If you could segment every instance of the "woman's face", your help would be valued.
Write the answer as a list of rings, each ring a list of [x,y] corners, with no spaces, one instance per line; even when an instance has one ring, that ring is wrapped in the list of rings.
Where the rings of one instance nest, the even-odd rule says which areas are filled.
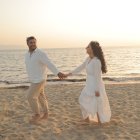
[[[93,51],[90,45],[90,43],[86,48],[86,50],[89,55],[93,55]]]

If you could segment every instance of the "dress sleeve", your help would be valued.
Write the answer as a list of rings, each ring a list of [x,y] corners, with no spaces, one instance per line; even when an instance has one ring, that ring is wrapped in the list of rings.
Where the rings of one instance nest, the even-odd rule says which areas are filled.
[[[41,52],[39,56],[41,63],[45,64],[48,68],[50,70],[57,76],[57,75],[59,72],[55,65],[54,65],[48,57],[46,53],[42,52]]]
[[[72,73],[72,75],[78,74],[80,72],[86,67],[86,65],[88,58],[83,62],[83,63],[72,71],[69,73]]]
[[[94,68],[92,69],[94,69],[95,83],[95,91],[98,91],[99,93],[101,79],[102,72],[101,69],[101,64],[100,60],[96,59],[94,62]]]

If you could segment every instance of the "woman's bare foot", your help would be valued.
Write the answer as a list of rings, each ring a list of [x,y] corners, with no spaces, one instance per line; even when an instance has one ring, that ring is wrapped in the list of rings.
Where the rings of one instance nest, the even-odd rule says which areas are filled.
[[[48,113],[49,112],[45,113],[44,114],[41,118],[42,119],[48,119]]]
[[[84,121],[89,123],[90,121],[89,117],[87,117]]]
[[[100,122],[97,123],[99,124],[97,125],[102,126],[102,123]]]
[[[80,125],[86,125],[90,123],[90,120],[88,116],[86,119],[79,120]]]

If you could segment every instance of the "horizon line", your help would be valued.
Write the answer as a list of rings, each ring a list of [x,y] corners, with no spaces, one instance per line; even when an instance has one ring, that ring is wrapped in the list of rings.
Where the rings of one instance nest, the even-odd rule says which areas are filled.
[[[36,48],[43,49],[70,49],[74,48],[72,49],[77,48],[77,49],[80,48],[85,48],[83,47],[47,47],[45,48],[39,47]],[[130,48],[139,47],[140,47],[140,45],[130,46],[123,45],[121,46],[102,46],[105,48],[118,48],[116,47],[120,48],[121,47],[128,48],[132,47]],[[28,48],[27,47],[21,48],[2,48],[0,47],[1,52],[3,50],[27,50]]]

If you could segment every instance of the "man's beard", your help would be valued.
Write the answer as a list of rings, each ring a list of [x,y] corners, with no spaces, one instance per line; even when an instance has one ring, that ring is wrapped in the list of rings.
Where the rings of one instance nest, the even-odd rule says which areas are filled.
[[[34,48],[30,48],[29,50],[33,52],[37,47],[35,46]]]

